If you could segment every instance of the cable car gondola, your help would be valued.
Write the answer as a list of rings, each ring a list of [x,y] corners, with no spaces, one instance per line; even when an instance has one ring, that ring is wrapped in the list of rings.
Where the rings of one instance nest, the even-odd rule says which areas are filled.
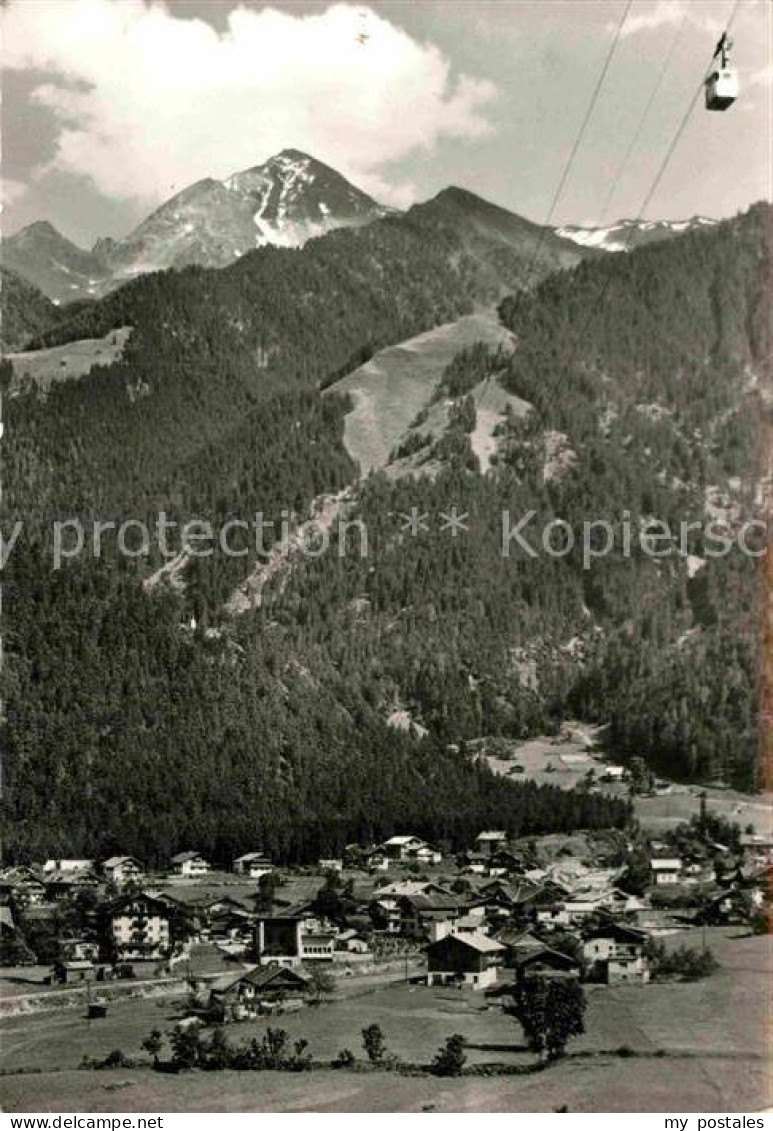
[[[735,102],[739,94],[739,81],[737,71],[730,66],[730,51],[733,45],[732,41],[725,31],[717,45],[712,62],[712,70],[705,82],[705,88],[706,108],[711,111],[724,111]]]

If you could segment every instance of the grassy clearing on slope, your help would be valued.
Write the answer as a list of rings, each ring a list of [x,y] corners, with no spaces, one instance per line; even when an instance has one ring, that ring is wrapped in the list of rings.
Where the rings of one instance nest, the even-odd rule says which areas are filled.
[[[390,455],[421,410],[428,405],[445,368],[462,349],[480,341],[493,348],[511,343],[513,337],[499,323],[494,312],[484,312],[465,317],[378,352],[369,362],[330,387],[334,392],[351,394],[355,406],[345,419],[344,443],[350,455],[360,465],[361,475],[385,465]]]
[[[593,729],[574,723],[575,738],[571,741],[564,737],[540,737],[511,743],[512,761],[488,757],[488,763],[497,774],[508,775],[514,766],[521,765],[524,772],[512,775],[515,781],[530,779],[541,785],[547,784],[570,790],[580,783],[589,769],[593,768],[598,779],[604,771],[604,763],[595,751],[593,757],[585,748],[580,738],[582,732],[592,735]],[[700,797],[704,790],[704,786],[675,783],[669,792],[652,796],[637,796],[634,801],[637,820],[648,830],[662,832],[698,815],[700,811]],[[710,811],[744,827],[754,825],[756,833],[769,835],[773,826],[773,798],[770,793],[755,795],[707,787],[706,792]],[[627,783],[597,783],[604,793],[624,799],[628,797]],[[614,760],[614,756],[607,754],[603,760]]]
[[[110,332],[101,339],[84,339],[45,349],[6,354],[12,364],[15,381],[21,383],[28,379],[45,389],[54,382],[84,377],[95,365],[110,365],[120,356],[131,332],[131,327],[124,327]]]

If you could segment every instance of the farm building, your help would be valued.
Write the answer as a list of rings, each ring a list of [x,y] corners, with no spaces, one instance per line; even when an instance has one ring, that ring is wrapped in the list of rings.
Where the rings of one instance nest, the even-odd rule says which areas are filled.
[[[297,1007],[303,1000],[308,984],[307,979],[297,971],[276,965],[256,966],[249,970],[222,976],[212,983],[210,991],[210,1008],[220,1021],[244,1020],[266,1013],[275,1012],[291,1003]]]
[[[568,955],[547,946],[543,944],[540,948],[524,947],[516,953],[512,963],[516,971],[516,977],[518,981],[530,978],[579,978],[580,968],[578,962]]]
[[[470,934],[458,935],[450,934],[430,944],[427,951],[428,969],[428,985],[467,985],[477,990],[486,988],[496,982],[497,966],[506,952],[503,945],[483,934]]]
[[[189,878],[208,874],[210,870],[210,865],[200,853],[193,851],[180,852],[171,858],[171,871],[178,876]]]
[[[60,961],[54,965],[52,973],[52,980],[64,985],[69,985],[89,982],[95,980],[97,976],[97,968],[92,961],[85,959],[80,960]]]

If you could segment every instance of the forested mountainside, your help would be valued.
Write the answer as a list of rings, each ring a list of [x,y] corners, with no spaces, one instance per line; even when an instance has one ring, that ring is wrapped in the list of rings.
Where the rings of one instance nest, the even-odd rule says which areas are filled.
[[[28,340],[54,324],[59,318],[59,310],[42,292],[6,267],[0,267],[0,303],[2,310],[2,316],[0,320],[0,347],[5,351],[22,349]]]
[[[381,345],[468,310],[475,300],[494,297],[507,267],[513,284],[524,278],[523,256],[499,247],[494,286],[491,262],[464,254],[448,223],[399,217],[309,243],[302,251],[260,250],[220,273],[198,269],[142,278],[44,336],[42,344],[134,326],[122,359],[86,378],[9,399],[4,457],[6,507],[29,523],[4,572],[7,843],[17,853],[129,850],[151,858],[190,843],[222,857],[260,834],[267,848],[300,860],[400,826],[454,843],[485,823],[520,831],[621,822],[626,812],[602,798],[500,782],[466,752],[466,741],[483,735],[525,736],[552,727],[570,711],[610,723],[615,741],[678,774],[751,783],[754,777],[756,564],[740,554],[708,562],[698,535],[691,560],[612,555],[584,570],[577,550],[562,557],[502,555],[501,514],[537,513],[536,542],[544,522],[558,517],[575,527],[599,518],[687,520],[720,506],[733,523],[753,510],[758,461],[753,442],[770,385],[770,347],[765,318],[771,249],[771,209],[763,205],[716,229],[580,266],[501,306],[519,342],[513,359],[469,351],[452,365],[440,393],[450,402],[444,435],[431,443],[434,474],[374,475],[349,491],[348,514],[368,527],[369,556],[335,552],[303,559],[268,587],[261,608],[232,619],[224,602],[253,559],[199,558],[185,570],[183,589],[143,591],[139,579],[159,562],[121,556],[106,536],[101,560],[83,556],[52,573],[47,525],[53,513],[144,519],[161,508],[177,519],[199,514],[212,522],[260,510],[276,518],[286,505],[304,517],[314,494],[337,490],[356,475],[342,442],[346,400],[318,392]],[[502,383],[532,408],[503,420],[493,469],[481,475],[469,441],[476,411],[469,391],[482,380]],[[415,506],[430,528],[413,538],[398,520]],[[455,505],[471,530],[454,537],[439,519]],[[426,731],[399,732],[388,722],[397,711]]]

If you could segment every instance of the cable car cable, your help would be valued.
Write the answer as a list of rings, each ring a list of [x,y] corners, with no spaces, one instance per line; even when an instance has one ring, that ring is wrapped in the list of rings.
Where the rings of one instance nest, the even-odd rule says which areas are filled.
[[[629,161],[636,147],[655,101],[662,87],[676,52],[683,30],[687,10],[683,7],[681,16],[668,53],[656,83],[643,110],[624,156],[619,165],[616,173],[599,214],[599,218],[595,226],[600,229],[607,216],[610,206]]]
[[[621,34],[634,0],[628,0],[618,22],[613,39],[608,51],[600,74],[594,89],[584,117],[567,160],[544,222],[540,228],[535,250],[530,263],[526,277],[527,284],[536,264],[546,233],[565,188],[598,100],[612,61],[617,49]]]
[[[697,88],[674,134],[654,179],[640,206],[636,217],[625,239],[624,253],[628,252],[632,237],[651,202],[667,170],[675,151],[704,88],[705,75]],[[612,274],[608,273],[599,297],[593,306],[577,339],[576,345],[567,368],[571,369],[576,362],[583,340],[606,298],[612,279]],[[742,0],[735,1],[726,25],[728,32]]]
[[[546,233],[565,188],[595,108],[618,46],[623,27],[627,19],[634,0],[628,0],[618,21],[613,38],[587,108],[582,122],[567,160],[544,222],[540,228],[534,251],[525,276],[525,286],[519,289],[516,296],[516,307],[513,318],[517,318],[525,287],[527,287],[537,262]],[[477,409],[482,408],[488,389],[484,388]]]

